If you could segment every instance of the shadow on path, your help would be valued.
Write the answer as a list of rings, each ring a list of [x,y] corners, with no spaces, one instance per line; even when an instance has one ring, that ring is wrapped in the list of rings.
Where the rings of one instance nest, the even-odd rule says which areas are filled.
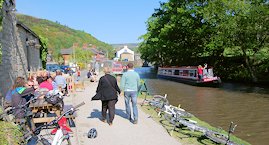
[[[101,111],[97,109],[93,109],[93,110],[87,118],[97,118],[101,120],[102,117],[101,112]],[[125,119],[128,119],[126,114],[125,111],[126,110],[119,109],[115,109],[115,115],[117,115]]]

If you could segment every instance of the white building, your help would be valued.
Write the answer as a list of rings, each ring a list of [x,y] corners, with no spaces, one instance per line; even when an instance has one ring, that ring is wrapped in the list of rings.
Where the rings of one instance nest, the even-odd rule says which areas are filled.
[[[123,48],[116,52],[116,58],[113,59],[115,60],[130,61],[134,61],[134,51],[130,50],[127,46],[124,46]]]

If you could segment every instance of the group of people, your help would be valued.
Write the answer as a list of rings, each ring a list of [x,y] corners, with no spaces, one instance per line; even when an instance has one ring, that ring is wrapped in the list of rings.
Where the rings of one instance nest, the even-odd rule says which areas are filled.
[[[127,66],[127,70],[122,76],[120,83],[120,88],[118,85],[116,78],[110,74],[111,70],[109,67],[104,67],[104,71],[105,75],[100,78],[96,92],[101,94],[102,108],[102,116],[101,120],[105,122],[107,121],[109,125],[112,125],[114,119],[115,113],[115,104],[117,103],[119,94],[123,91],[124,96],[126,111],[126,118],[132,122],[137,125],[138,121],[137,97],[140,86],[140,77],[138,73],[134,71],[134,66],[131,62]],[[41,71],[36,73],[29,76],[27,80],[22,77],[17,77],[11,90],[10,97],[11,105],[13,107],[25,104],[30,98],[36,89],[43,88],[50,90],[55,90],[61,88],[67,90],[67,83],[65,77],[62,76],[62,72],[59,70],[57,70],[56,73],[50,73],[46,71]],[[97,79],[93,71],[90,71],[90,74],[88,74],[88,77],[93,79],[95,82]],[[21,118],[24,117],[23,110],[15,113],[17,118]],[[133,111],[131,114],[130,101],[132,105]],[[109,118],[106,118],[107,110]]]
[[[138,73],[134,71],[134,65],[130,62],[127,66],[127,70],[122,76],[120,83],[120,87],[118,86],[116,78],[110,74],[110,68],[108,67],[104,67],[104,71],[105,75],[100,78],[96,92],[101,94],[101,98],[100,99],[102,102],[102,112],[101,121],[106,122],[110,125],[114,124],[113,123],[114,118],[115,114],[115,104],[117,103],[119,94],[121,94],[121,92],[124,92],[124,96],[126,112],[126,118],[133,123],[136,124],[138,123],[138,116],[137,101],[137,97],[140,86],[140,77]],[[131,111],[130,105],[130,101],[131,101],[133,110],[132,114]],[[109,119],[106,118],[107,112],[108,112]],[[132,115],[133,113],[133,118],[132,119]]]
[[[32,96],[37,89],[47,89],[48,91],[52,90],[63,89],[63,92],[67,93],[67,85],[66,78],[62,76],[62,72],[59,70],[57,70],[56,73],[50,73],[46,71],[39,71],[36,73],[31,74],[27,79],[26,81],[26,79],[22,77],[18,77],[16,78],[12,87],[9,91],[6,96],[6,103],[11,105],[12,107],[16,107],[20,105],[24,105]],[[16,118],[20,118],[24,117],[23,111],[19,109],[14,114]]]

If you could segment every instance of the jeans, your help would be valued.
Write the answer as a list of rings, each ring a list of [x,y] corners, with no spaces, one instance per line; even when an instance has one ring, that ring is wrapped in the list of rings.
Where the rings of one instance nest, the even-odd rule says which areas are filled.
[[[130,101],[131,99],[133,110],[133,116],[135,121],[139,120],[138,119],[138,115],[137,102],[137,91],[125,91],[124,93],[125,103],[127,118],[130,119],[131,119],[131,114],[130,103],[129,105]]]

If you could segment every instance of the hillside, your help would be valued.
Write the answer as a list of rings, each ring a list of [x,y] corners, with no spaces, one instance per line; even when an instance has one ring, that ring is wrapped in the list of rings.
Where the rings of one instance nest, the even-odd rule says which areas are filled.
[[[79,43],[80,47],[84,43],[91,44],[97,46],[97,49],[105,51],[108,51],[110,55],[113,55],[114,48],[110,45],[100,41],[91,35],[83,31],[77,30],[72,29],[67,26],[62,25],[58,22],[53,22],[45,19],[41,19],[21,14],[17,14],[17,16],[18,20],[25,24],[27,26],[31,29],[38,35],[44,37],[48,38],[48,49],[52,51],[54,56],[59,56],[60,49],[65,48],[69,48],[73,46],[73,43]]]

